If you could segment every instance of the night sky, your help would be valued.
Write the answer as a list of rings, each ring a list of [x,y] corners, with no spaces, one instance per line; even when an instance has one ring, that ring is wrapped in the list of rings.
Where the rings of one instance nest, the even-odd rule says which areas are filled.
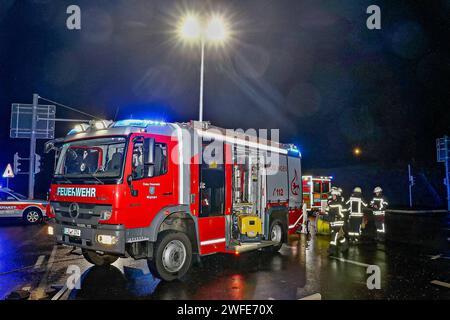
[[[0,0],[0,106],[2,114],[0,121],[0,170],[11,160],[15,151],[27,156],[27,140],[9,140],[9,124],[11,103],[31,103],[33,92],[105,118],[155,118],[170,121],[187,121],[198,116],[199,47],[182,45],[174,34],[176,22],[184,12],[222,13],[229,21],[234,35],[224,48],[206,47],[205,94],[205,119],[220,127],[239,128],[281,128],[281,142],[295,142],[302,150],[304,168],[331,168],[355,163],[388,167],[410,162],[430,166],[435,165],[435,138],[450,133],[449,90],[450,86],[449,31],[450,1],[341,1],[261,0],[193,1],[143,0],[103,1]],[[81,8],[81,31],[71,31],[66,28],[66,7],[77,3]],[[366,9],[371,3],[381,7],[381,30],[368,30],[366,26]],[[69,129],[69,125],[58,123],[56,136],[61,136]],[[57,117],[81,117],[58,108]],[[364,153],[356,159],[351,152],[358,145]],[[37,149],[42,154],[42,142]],[[52,160],[46,159],[47,168]]]

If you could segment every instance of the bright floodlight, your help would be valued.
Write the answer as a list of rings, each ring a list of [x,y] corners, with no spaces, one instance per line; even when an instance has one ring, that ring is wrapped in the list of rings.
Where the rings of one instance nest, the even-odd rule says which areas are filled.
[[[190,14],[189,14],[182,19],[178,32],[180,37],[183,39],[195,39],[200,37],[201,31],[199,20],[197,16]]]
[[[213,16],[209,21],[207,26],[206,29],[206,36],[208,40],[215,41],[225,41],[227,38],[229,34],[228,28],[226,23],[222,17],[218,16]]]

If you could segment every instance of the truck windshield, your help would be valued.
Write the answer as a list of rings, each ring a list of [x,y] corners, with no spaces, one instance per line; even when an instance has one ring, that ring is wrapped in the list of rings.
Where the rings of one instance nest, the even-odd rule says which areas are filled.
[[[123,137],[109,137],[105,138],[83,140],[67,143],[62,146],[55,172],[55,177],[63,177],[69,179],[74,178],[78,178],[98,180],[102,178],[120,178],[122,174],[123,162],[127,140]]]

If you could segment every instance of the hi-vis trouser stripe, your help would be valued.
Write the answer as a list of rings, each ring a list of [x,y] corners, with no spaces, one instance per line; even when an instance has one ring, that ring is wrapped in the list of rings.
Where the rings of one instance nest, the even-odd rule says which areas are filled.
[[[382,228],[381,229],[377,229],[377,232],[381,233],[385,233],[385,226],[383,222],[382,224]]]
[[[337,243],[338,231],[337,233],[336,231],[335,236],[333,241],[330,241],[330,244],[335,246]]]
[[[337,221],[333,222],[330,222],[330,225],[333,227],[338,226],[342,226],[344,225],[344,221]]]

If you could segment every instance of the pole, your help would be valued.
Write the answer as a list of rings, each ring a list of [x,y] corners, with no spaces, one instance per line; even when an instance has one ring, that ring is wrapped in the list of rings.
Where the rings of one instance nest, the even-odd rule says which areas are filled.
[[[412,181],[411,170],[411,166],[412,165],[408,164],[408,175],[409,191],[409,206],[412,207]]]
[[[450,182],[449,177],[450,179],[450,174],[449,169],[450,171],[449,158],[450,154],[449,149],[449,138],[448,136],[444,136],[445,148],[445,162],[446,178],[447,198],[447,203],[449,212],[450,210]]]
[[[28,198],[33,200],[34,196],[34,179],[35,163],[36,141],[36,133],[37,111],[38,102],[39,94],[33,94],[32,117],[32,121],[30,143],[29,166],[29,170],[28,193]]]
[[[9,178],[6,178],[7,184],[7,189],[9,189]]]
[[[201,56],[200,75],[200,88],[199,107],[199,121],[202,122],[203,120],[203,97],[204,77],[204,58],[205,44],[205,40],[203,36],[201,38]]]

